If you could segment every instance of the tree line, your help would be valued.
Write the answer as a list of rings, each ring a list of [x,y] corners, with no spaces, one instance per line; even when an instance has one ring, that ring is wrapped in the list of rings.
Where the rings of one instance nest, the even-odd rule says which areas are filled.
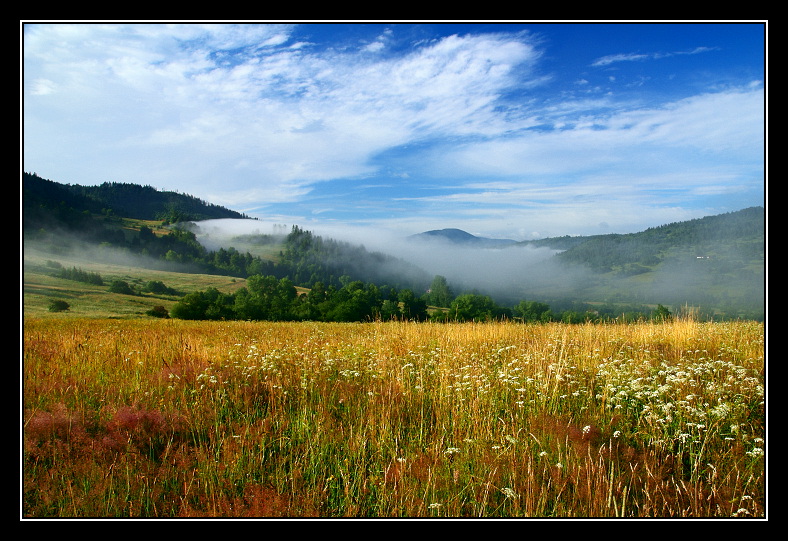
[[[398,290],[387,286],[379,287],[374,284],[342,277],[343,286],[339,288],[318,282],[306,293],[300,293],[289,278],[277,278],[273,276],[253,275],[247,279],[246,285],[233,293],[223,293],[214,288],[187,294],[170,310],[170,317],[189,320],[318,321],[353,322],[357,321],[403,319],[423,321],[428,318],[426,302],[408,289]]]
[[[332,321],[344,322],[401,319],[417,321],[484,321],[507,320],[530,322],[562,321],[570,323],[616,319],[636,320],[652,318],[661,313],[651,309],[631,309],[625,312],[616,307],[591,309],[586,306],[573,306],[554,311],[546,302],[523,300],[511,307],[501,305],[489,296],[476,292],[464,292],[456,296],[445,277],[435,275],[426,291],[405,288],[355,279],[349,275],[343,275],[334,281],[331,267],[318,265],[320,251],[314,248],[325,245],[321,239],[294,227],[285,244],[287,255],[281,263],[275,263],[241,253],[232,248],[208,252],[196,241],[193,232],[177,229],[162,237],[155,235],[143,225],[133,246],[140,248],[158,247],[156,251],[146,250],[142,252],[151,255],[158,252],[165,261],[197,264],[222,269],[228,274],[247,278],[246,286],[233,293],[223,293],[213,288],[184,295],[159,281],[152,281],[136,286],[121,280],[112,280],[108,286],[109,292],[128,295],[153,294],[181,297],[169,312],[160,305],[147,313],[152,316],[196,320]],[[57,269],[54,276],[104,286],[106,281],[99,275],[75,267],[68,269],[50,261],[49,265]],[[303,265],[309,260],[310,279],[299,285],[290,278],[289,271],[299,267],[298,260]],[[297,286],[309,289],[307,293],[298,293]],[[329,277],[329,284],[319,280],[320,276]],[[278,274],[265,274],[265,270],[274,270]],[[662,307],[661,317],[670,312]],[[340,250],[333,243],[329,243],[333,250]]]
[[[339,288],[318,282],[306,293],[299,293],[290,278],[256,275],[248,278],[246,286],[233,293],[223,293],[214,288],[187,294],[169,311],[172,318],[194,320],[306,321],[354,322],[399,320],[444,322],[493,321],[511,321],[544,323],[555,321],[570,323],[617,320],[632,321],[647,319],[664,320],[672,318],[671,310],[661,305],[656,308],[613,315],[587,310],[570,309],[554,312],[547,303],[524,300],[512,307],[501,306],[489,296],[477,293],[464,293],[453,297],[449,288],[437,292],[432,288],[420,297],[409,289],[397,289],[342,277],[343,286]],[[444,277],[436,276],[432,285],[447,285]]]
[[[672,317],[671,311],[660,304],[656,309],[622,311],[616,308],[591,310],[587,307],[574,307],[555,311],[545,302],[522,300],[512,307],[502,306],[487,295],[466,292],[455,296],[445,277],[436,275],[429,289],[422,296],[407,288],[400,289],[352,279],[347,275],[340,277],[341,288],[317,282],[306,292],[300,293],[290,278],[257,274],[249,277],[245,286],[233,293],[222,293],[215,288],[184,294],[155,279],[136,285],[117,279],[107,282],[100,274],[86,271],[77,267],[65,268],[50,260],[47,265],[56,269],[53,276],[102,286],[106,284],[110,293],[129,295],[153,294],[181,297],[169,312],[160,304],[145,313],[150,316],[195,320],[308,321],[355,322],[361,321],[394,320],[454,322],[510,320],[514,321],[547,323],[553,321],[580,323],[589,321],[663,319]],[[69,305],[63,303],[50,306],[51,311],[67,310]]]
[[[96,186],[66,185],[42,178],[35,173],[23,172],[24,212],[31,218],[41,218],[40,211],[51,212],[52,210],[71,209],[80,215],[84,210],[91,214],[104,214],[109,210],[115,215],[148,220],[159,220],[169,223],[174,223],[190,220],[203,220],[215,218],[249,218],[246,215],[202,200],[194,196],[171,191],[159,190],[153,187],[121,182],[105,182]]]

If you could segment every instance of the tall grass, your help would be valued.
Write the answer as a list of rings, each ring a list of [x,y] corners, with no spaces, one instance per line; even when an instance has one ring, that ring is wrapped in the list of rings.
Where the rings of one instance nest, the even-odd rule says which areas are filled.
[[[749,322],[702,323],[689,320],[658,324],[438,324],[397,322],[360,324],[62,320],[28,319],[24,323],[23,406],[23,516],[36,517],[765,517],[765,433],[763,324]]]

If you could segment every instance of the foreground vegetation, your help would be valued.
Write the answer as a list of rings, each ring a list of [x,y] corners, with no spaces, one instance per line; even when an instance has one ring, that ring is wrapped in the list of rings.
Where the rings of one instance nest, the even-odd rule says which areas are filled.
[[[417,323],[396,321],[369,323],[122,320],[29,317],[24,320],[22,514],[29,517],[765,517],[764,324],[754,322],[707,323],[688,320],[618,324]]]

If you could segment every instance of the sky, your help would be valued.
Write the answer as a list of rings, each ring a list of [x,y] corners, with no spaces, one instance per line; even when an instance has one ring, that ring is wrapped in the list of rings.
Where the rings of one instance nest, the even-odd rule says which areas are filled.
[[[616,23],[410,22],[354,23],[20,23],[23,170],[63,184],[133,183],[188,194],[267,222],[296,225],[316,231],[348,228],[412,234],[434,229],[458,228],[479,236],[528,240],[555,236],[637,232],[652,227],[766,204],[766,25],[762,23]]]

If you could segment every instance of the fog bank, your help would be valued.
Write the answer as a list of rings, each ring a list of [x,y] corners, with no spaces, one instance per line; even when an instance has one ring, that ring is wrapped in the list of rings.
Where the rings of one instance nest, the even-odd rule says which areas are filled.
[[[481,292],[503,292],[530,282],[537,282],[533,273],[546,271],[543,267],[540,271],[537,265],[546,263],[557,251],[552,249],[515,245],[499,248],[482,248],[452,243],[440,238],[428,238],[410,239],[408,234],[369,228],[318,225],[314,227],[304,226],[300,227],[324,238],[363,246],[369,251],[382,253],[402,259],[419,267],[430,275],[443,275],[457,294],[466,290],[477,290]],[[242,235],[264,235],[285,236],[292,230],[291,226],[257,220],[240,220],[224,219],[195,222],[194,231],[199,241],[209,249],[232,246],[234,237]]]

